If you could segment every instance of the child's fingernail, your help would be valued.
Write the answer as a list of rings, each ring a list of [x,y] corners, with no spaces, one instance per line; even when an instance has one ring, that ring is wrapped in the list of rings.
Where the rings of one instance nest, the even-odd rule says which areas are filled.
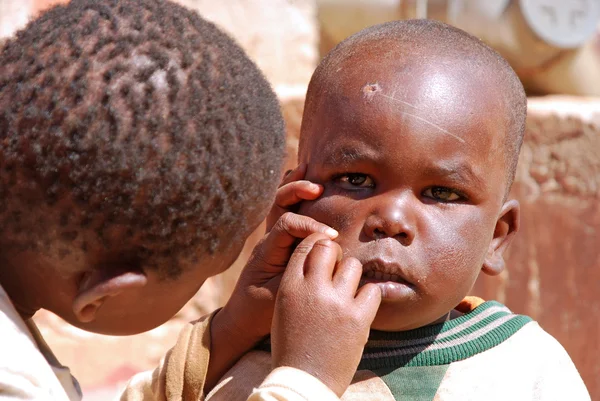
[[[337,237],[339,234],[336,230],[331,228],[327,228],[325,232],[325,233],[333,239]]]
[[[310,185],[310,189],[314,191],[317,191],[321,189],[321,187],[317,184],[311,183]]]

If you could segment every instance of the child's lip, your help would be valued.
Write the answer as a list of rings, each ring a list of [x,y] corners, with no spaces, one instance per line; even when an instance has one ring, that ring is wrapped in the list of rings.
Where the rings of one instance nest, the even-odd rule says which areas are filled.
[[[410,279],[407,279],[402,267],[400,263],[387,261],[380,259],[374,259],[363,263],[363,274],[362,276],[363,280],[371,282],[393,282],[411,285]]]
[[[402,279],[399,275],[395,274],[391,274],[383,273],[379,271],[370,270],[364,272],[362,278],[366,282],[386,282],[388,281],[400,283],[406,283],[406,281]]]

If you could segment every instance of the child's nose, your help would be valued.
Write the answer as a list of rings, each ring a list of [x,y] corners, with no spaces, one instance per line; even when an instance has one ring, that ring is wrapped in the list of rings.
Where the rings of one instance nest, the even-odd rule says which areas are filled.
[[[414,239],[416,232],[416,226],[408,207],[408,200],[397,198],[382,200],[377,200],[373,211],[366,220],[364,228],[365,233],[369,238],[376,239],[388,238],[390,237],[395,238],[402,244],[406,246],[410,245]]]

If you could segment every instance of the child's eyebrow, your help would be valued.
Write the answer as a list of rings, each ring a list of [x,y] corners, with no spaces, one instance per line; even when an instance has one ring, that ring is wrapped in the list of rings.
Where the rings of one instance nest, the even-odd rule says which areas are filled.
[[[425,167],[423,170],[423,174],[427,176],[441,176],[460,182],[465,181],[472,185],[482,188],[486,187],[486,182],[477,174],[473,170],[470,165],[464,163],[452,161],[438,163],[432,166]]]
[[[367,149],[362,149],[355,147],[349,147],[346,146],[337,148],[327,154],[322,164],[325,167],[337,167],[344,166],[363,161],[374,161],[377,159],[373,153],[373,152]]]

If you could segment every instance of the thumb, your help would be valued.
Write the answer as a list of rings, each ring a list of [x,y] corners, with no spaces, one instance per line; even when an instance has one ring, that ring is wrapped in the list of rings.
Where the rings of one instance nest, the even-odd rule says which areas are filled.
[[[364,322],[370,326],[374,320],[382,300],[382,296],[381,289],[376,285],[372,283],[369,283],[360,288],[355,298],[355,302],[357,302],[359,308],[363,313]]]

